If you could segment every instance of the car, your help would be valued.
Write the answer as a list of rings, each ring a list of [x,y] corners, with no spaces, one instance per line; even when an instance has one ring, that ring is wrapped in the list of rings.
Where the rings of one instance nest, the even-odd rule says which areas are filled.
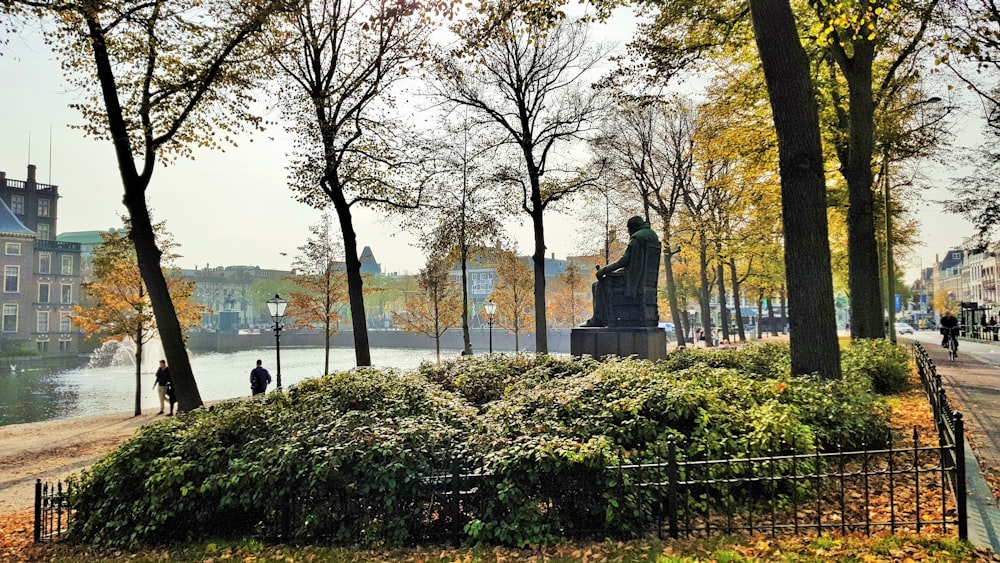
[[[668,334],[672,334],[675,329],[674,323],[670,322],[659,322],[657,327],[664,329]]]
[[[913,327],[907,323],[903,322],[896,322],[895,325],[896,332],[899,334],[914,334],[915,331]]]

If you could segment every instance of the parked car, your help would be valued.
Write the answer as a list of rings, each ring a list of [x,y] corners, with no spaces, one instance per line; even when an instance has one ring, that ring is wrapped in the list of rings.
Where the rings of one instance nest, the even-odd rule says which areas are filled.
[[[915,331],[913,327],[907,323],[903,322],[896,322],[895,325],[896,332],[899,334],[914,334]]]
[[[659,322],[657,327],[664,329],[668,335],[673,335],[675,330],[675,325],[671,322]]]

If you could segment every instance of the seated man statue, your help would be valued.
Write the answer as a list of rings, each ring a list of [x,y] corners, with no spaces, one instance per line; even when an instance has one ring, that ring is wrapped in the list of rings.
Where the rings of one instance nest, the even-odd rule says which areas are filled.
[[[630,240],[625,252],[619,260],[602,268],[598,268],[596,274],[597,281],[592,284],[593,304],[594,315],[581,326],[586,327],[603,327],[608,325],[612,313],[609,309],[609,299],[613,278],[624,278],[625,294],[628,298],[642,296],[647,275],[652,270],[654,276],[659,265],[660,243],[656,234],[641,216],[632,216],[627,222]]]

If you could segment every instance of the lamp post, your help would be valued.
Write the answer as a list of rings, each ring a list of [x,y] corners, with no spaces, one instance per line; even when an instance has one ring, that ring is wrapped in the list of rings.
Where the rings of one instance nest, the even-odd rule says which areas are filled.
[[[888,338],[893,345],[897,342],[895,324],[895,310],[893,240],[892,214],[888,159],[888,147],[885,149],[882,162],[883,189],[885,220],[886,252],[886,294]],[[890,111],[895,112],[911,109],[917,106],[941,102],[942,98],[935,96]]]
[[[266,303],[269,313],[274,323],[274,328],[276,343],[276,375],[277,389],[280,391],[282,387],[280,365],[280,332],[282,328],[281,322],[284,316],[288,302],[277,294],[273,298],[268,300]]]
[[[484,305],[484,310],[487,315],[487,319],[489,330],[489,353],[493,354],[492,335],[492,330],[495,318],[495,314],[497,309],[497,303],[488,300]]]

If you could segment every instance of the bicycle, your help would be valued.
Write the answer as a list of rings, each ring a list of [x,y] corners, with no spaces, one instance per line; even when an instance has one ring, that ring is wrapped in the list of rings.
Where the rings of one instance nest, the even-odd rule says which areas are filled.
[[[957,335],[959,331],[958,327],[949,329],[946,335],[946,343],[949,355],[949,361],[954,361],[957,357],[957,352],[958,346]]]

